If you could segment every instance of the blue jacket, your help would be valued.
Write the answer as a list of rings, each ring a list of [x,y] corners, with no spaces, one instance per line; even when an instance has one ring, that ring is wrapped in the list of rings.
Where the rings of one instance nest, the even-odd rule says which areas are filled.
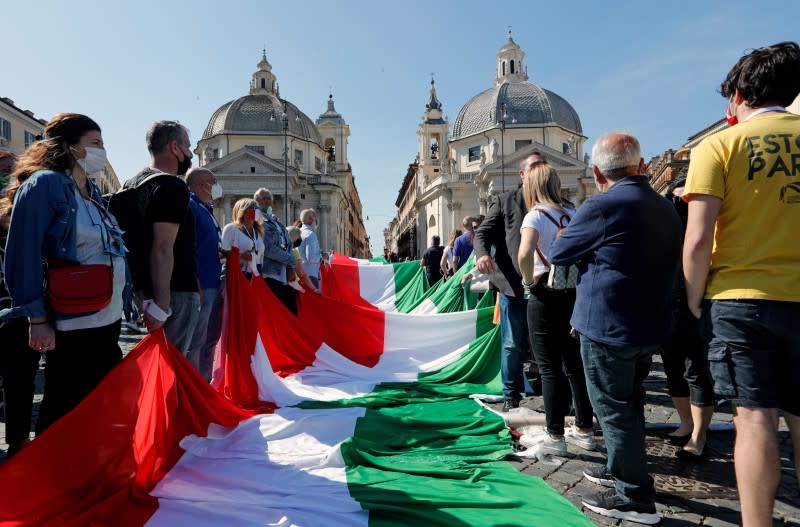
[[[668,333],[671,321],[671,293],[679,262],[682,226],[674,207],[651,188],[645,176],[632,176],[621,179],[606,192],[592,197],[580,207],[563,233],[552,245],[551,263],[561,265],[569,265],[577,262],[580,270],[576,301],[571,323],[576,330],[593,340],[613,346],[648,346],[662,344]]]
[[[211,205],[202,202],[195,193],[191,193],[189,202],[195,221],[195,234],[197,274],[201,289],[219,288],[222,265],[220,261],[219,252],[221,231],[213,215],[213,209]]]
[[[21,185],[15,197],[6,249],[5,276],[6,284],[12,298],[12,308],[0,312],[0,320],[17,317],[40,317],[49,314],[43,291],[44,275],[44,260],[55,259],[77,264],[76,230],[77,204],[74,194],[74,183],[70,176],[64,173],[47,170],[42,170],[34,173]],[[90,180],[94,200],[102,202],[100,191]]]
[[[263,236],[265,247],[264,257],[262,265],[262,275],[267,276],[273,276],[277,275],[286,276],[282,272],[284,267],[293,269],[295,264],[295,258],[291,251],[291,244],[286,229],[280,222],[274,214],[271,218],[266,218],[263,224],[264,230]]]

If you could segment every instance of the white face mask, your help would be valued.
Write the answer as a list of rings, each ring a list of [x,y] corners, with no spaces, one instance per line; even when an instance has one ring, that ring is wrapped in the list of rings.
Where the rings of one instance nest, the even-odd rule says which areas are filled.
[[[223,194],[223,190],[220,184],[216,183],[214,183],[211,190],[211,194],[212,200],[215,200],[221,198]]]
[[[77,164],[83,169],[86,174],[91,174],[99,172],[104,169],[106,163],[107,157],[106,151],[101,148],[89,147],[85,147],[85,157],[82,159],[77,159]]]

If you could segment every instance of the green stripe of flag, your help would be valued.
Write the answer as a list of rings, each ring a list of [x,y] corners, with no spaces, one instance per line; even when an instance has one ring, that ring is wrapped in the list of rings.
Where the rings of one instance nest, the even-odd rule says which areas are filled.
[[[454,401],[414,404],[368,410],[357,422],[354,436],[342,444],[341,451],[345,461],[349,492],[369,513],[371,527],[408,526],[517,526],[528,525],[591,526],[591,522],[540,478],[524,475],[504,459],[512,453],[510,435],[501,418],[470,400],[463,399]]]

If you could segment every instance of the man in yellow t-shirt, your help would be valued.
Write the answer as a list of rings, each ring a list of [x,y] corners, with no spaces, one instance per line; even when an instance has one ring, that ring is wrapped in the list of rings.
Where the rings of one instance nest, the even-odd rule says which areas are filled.
[[[800,393],[795,376],[800,372],[800,333],[794,328],[800,319],[800,236],[796,233],[800,220],[800,116],[787,113],[785,109],[800,92],[800,47],[791,41],[757,49],[741,58],[721,85],[721,94],[728,99],[727,118],[731,127],[704,140],[692,153],[684,197],[688,202],[688,218],[683,257],[689,307],[701,320],[707,344],[708,357],[717,396],[732,401],[737,432],[734,457],[744,526],[771,525],[774,498],[780,475],[776,425],[780,409],[791,431],[797,470],[800,475]]]

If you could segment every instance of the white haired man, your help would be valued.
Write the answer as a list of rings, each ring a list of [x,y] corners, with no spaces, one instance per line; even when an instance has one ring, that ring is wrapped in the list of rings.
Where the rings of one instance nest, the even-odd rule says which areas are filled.
[[[299,250],[303,266],[306,273],[313,284],[318,290],[320,285],[319,281],[320,269],[322,258],[319,241],[316,230],[317,213],[312,209],[306,209],[301,212],[300,219],[302,223],[301,230],[301,242]]]
[[[575,305],[570,323],[579,334],[588,394],[603,432],[608,456],[607,467],[588,468],[583,471],[589,481],[616,486],[614,490],[583,496],[583,504],[589,509],[606,516],[649,524],[659,523],[660,517],[656,511],[654,483],[646,468],[643,382],[649,373],[653,354],[657,352],[668,335],[671,319],[671,293],[678,269],[682,227],[674,206],[650,187],[636,138],[626,133],[610,133],[601,136],[593,146],[592,159],[595,182],[601,193],[589,199],[579,208],[563,234],[553,242],[550,261],[557,265],[578,264],[580,272]]]

